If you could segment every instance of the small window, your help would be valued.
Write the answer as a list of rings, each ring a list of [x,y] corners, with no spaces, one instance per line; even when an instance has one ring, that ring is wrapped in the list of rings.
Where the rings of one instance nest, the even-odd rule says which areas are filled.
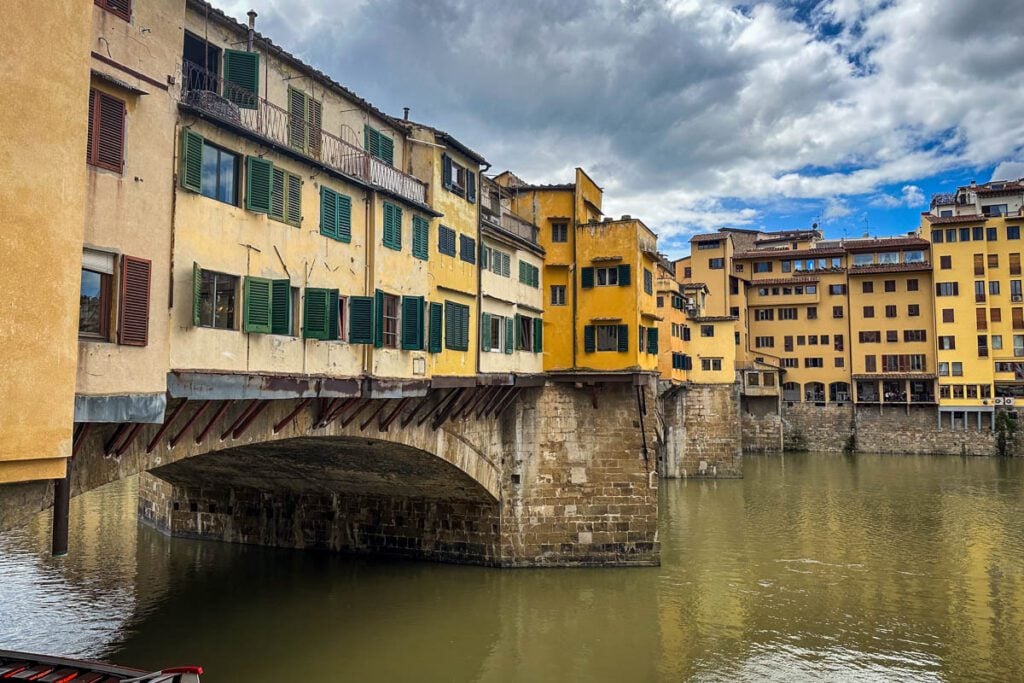
[[[383,346],[387,348],[399,348],[399,296],[388,294],[383,294]]]
[[[714,325],[701,325],[701,337],[715,337],[714,330]]]
[[[873,282],[869,281],[862,282],[862,293],[873,293]]]
[[[456,252],[456,232],[447,226],[440,225],[438,231],[438,251],[442,254],[455,257]]]
[[[644,269],[644,290],[647,295],[653,294],[653,272],[648,269]]]
[[[1020,226],[1007,226],[1006,230],[1007,232],[1007,240],[1020,240]]]
[[[115,256],[110,253],[86,249],[83,253],[83,262],[81,274],[80,301],[79,338],[84,339],[108,341],[111,312],[114,265]]]
[[[550,301],[551,305],[562,306],[566,305],[566,285],[553,285],[550,287],[551,297]]]
[[[874,318],[874,306],[863,306],[863,318]]]
[[[941,255],[940,258],[940,269],[951,269],[952,267],[951,260],[951,256],[947,255]]]
[[[884,280],[884,292],[896,292],[896,280]]]
[[[908,304],[908,317],[918,317],[920,314],[920,306],[917,304]]]
[[[618,268],[613,266],[614,267],[600,268],[596,268],[596,284],[599,286],[618,286]]]
[[[552,243],[567,243],[568,226],[567,222],[554,222],[552,225]]]
[[[897,305],[885,305],[885,318],[897,318]]]
[[[701,366],[703,371],[721,371],[722,367],[722,358],[701,358]]]
[[[460,235],[460,259],[463,261],[471,264],[475,264],[476,258],[476,243],[474,238],[466,235]]]
[[[724,258],[710,258],[709,261],[709,269],[724,269]]]
[[[199,326],[221,329],[236,329],[236,302],[239,277],[206,270],[202,270],[201,284],[199,302]]]
[[[618,351],[618,326],[614,325],[598,325],[596,328],[596,347],[597,351]]]
[[[382,160],[388,164],[394,164],[393,158],[394,142],[392,138],[384,134],[371,126],[364,124],[364,149],[372,156]]]
[[[237,193],[239,170],[239,156],[209,143],[204,140],[202,150],[202,176],[200,194],[231,205],[237,205]]]
[[[117,16],[127,21],[131,20],[132,0],[94,0],[96,5]]]

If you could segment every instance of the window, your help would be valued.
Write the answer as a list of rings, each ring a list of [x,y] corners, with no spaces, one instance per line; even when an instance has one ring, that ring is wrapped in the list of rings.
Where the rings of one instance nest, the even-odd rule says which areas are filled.
[[[774,348],[774,337],[770,336],[756,336],[755,339],[755,348]]]
[[[806,368],[823,368],[824,366],[823,359],[819,357],[810,357],[805,359],[804,366]]]
[[[130,21],[131,15],[132,0],[94,0],[96,5],[127,21]]]
[[[1015,329],[1024,329],[1024,309],[1017,307],[1011,308],[1012,328]]]
[[[201,281],[198,302],[198,326],[221,329],[236,329],[236,300],[239,277],[206,270],[199,270]]]
[[[393,158],[394,142],[392,138],[384,134],[379,130],[374,128],[368,124],[364,124],[364,149],[372,156],[382,160],[388,164],[393,165]]]
[[[939,362],[937,365],[938,368],[937,373],[940,376],[949,376],[950,371],[948,362]]]
[[[618,351],[618,336],[619,326],[615,325],[596,325],[596,351]]]
[[[936,296],[958,296],[958,282],[944,282],[942,283],[936,283]]]
[[[1003,216],[1007,215],[1008,205],[1006,204],[999,204],[997,205],[992,205],[982,206],[982,213],[986,216]]]
[[[963,376],[963,366],[962,362],[951,362],[951,372],[952,376]]]
[[[873,293],[873,282],[869,281],[862,282],[862,293]]]
[[[535,349],[535,322],[540,321],[531,317],[516,314],[516,318],[517,326],[516,349],[519,350],[532,352],[540,349]]]
[[[779,320],[798,320],[798,309],[795,307],[788,307],[779,309]]]
[[[481,268],[503,277],[510,277],[510,255],[497,249],[488,246],[484,246],[482,252]]]
[[[987,314],[986,308],[976,308],[976,329],[981,330],[987,330],[988,327]]]
[[[998,268],[998,254],[987,254],[987,264],[989,269]]]
[[[918,317],[920,314],[920,306],[917,304],[908,304],[908,317]]]
[[[707,250],[716,249],[720,247],[722,242],[721,240],[714,240],[712,241],[703,241],[698,243],[698,250]]]
[[[988,339],[987,335],[977,335],[978,353],[978,357],[986,357],[989,355],[988,350]]]
[[[1010,280],[1010,294],[1012,302],[1018,302],[1022,301],[1022,297],[1021,280]]]
[[[865,372],[872,373],[877,371],[876,359],[876,355],[865,355]]]
[[[1001,322],[1001,308],[991,308],[990,311],[990,320],[993,322]]]
[[[984,238],[984,228],[980,227],[973,227],[972,230],[972,239],[975,241],[982,241]]]
[[[391,294],[382,294],[382,315],[381,319],[382,323],[382,337],[383,347],[397,349],[399,346],[399,297]]]
[[[616,286],[619,284],[618,273],[618,267],[614,266],[610,267],[595,268],[596,280],[597,286]]]
[[[113,279],[115,258],[114,254],[87,249],[83,253],[83,261],[81,273],[80,300],[79,338],[108,341],[111,312]]]
[[[835,357],[834,360],[834,366],[837,368],[843,368],[845,365],[845,359],[842,357]]]
[[[997,232],[996,228],[989,227],[991,228],[986,228],[986,241],[997,241]]]
[[[465,167],[457,163],[447,154],[442,154],[442,185],[449,191],[464,197],[468,202],[475,203],[476,199],[476,174]]]
[[[709,261],[709,269],[724,269],[724,258],[710,258]]]
[[[1020,226],[1007,226],[1006,230],[1007,232],[1007,240],[1020,240]]]
[[[87,136],[87,162],[91,165],[119,173],[123,172],[124,156],[125,119],[126,115],[125,102],[106,93],[95,89],[90,89]]]
[[[940,269],[952,269],[951,260],[951,256],[947,255],[941,255],[940,258]]]
[[[885,305],[885,318],[897,318],[897,305]]]
[[[772,272],[772,262],[755,262],[753,265],[753,273],[768,273]]]
[[[550,288],[550,301],[551,305],[562,306],[566,305],[566,285],[552,285]]]
[[[896,280],[884,280],[884,292],[896,292]]]
[[[991,335],[991,348],[994,350],[1002,350],[1003,348],[1002,335]]]
[[[319,157],[322,144],[322,102],[295,88],[289,86],[288,91],[289,110],[288,115],[288,128],[289,146],[313,157]]]
[[[299,226],[301,219],[301,179],[298,175],[286,172],[269,161],[256,157],[246,157],[245,208],[260,213],[265,213],[271,218]]]
[[[438,251],[442,254],[455,257],[456,252],[456,232],[444,225],[439,225],[438,234]]]
[[[904,342],[925,342],[927,339],[927,335],[926,330],[904,330]]]
[[[925,354],[887,354],[881,356],[883,372],[924,372],[926,368]]]
[[[445,348],[452,350],[467,351],[469,346],[469,324],[470,308],[465,305],[446,300],[444,304],[444,322],[445,326],[444,339]]]
[[[1011,253],[1009,256],[1009,275],[1021,275],[1021,261],[1019,253]]]
[[[974,285],[975,293],[975,303],[981,303],[986,301],[986,287],[984,281],[975,281]]]
[[[957,241],[956,236],[958,231],[954,228],[946,229],[945,234],[946,242],[952,243]]]
[[[906,284],[907,291],[919,291],[919,282],[916,278],[914,279],[907,279]]]
[[[808,320],[813,320],[817,319],[817,306],[809,306],[806,310],[806,315]]]
[[[782,358],[781,361],[781,367],[786,368],[795,368],[799,367],[799,358]]]
[[[351,242],[351,198],[321,185],[320,210],[320,233],[325,236],[343,242]],[[417,219],[423,221],[418,217],[414,217],[414,226]],[[414,238],[414,253],[416,252],[415,237]]]
[[[1013,353],[1015,357],[1024,357],[1024,335],[1013,335]]]
[[[684,270],[684,279],[690,279],[692,276],[692,268],[690,267],[685,267]]]
[[[886,342],[891,343],[898,342],[899,338],[898,337],[898,330],[888,330],[886,333]]]
[[[874,262],[874,256],[871,254],[855,254],[853,258],[853,263],[854,267],[871,266]]]
[[[942,323],[951,323],[955,322],[955,313],[954,309],[942,309],[941,311]]]
[[[863,306],[863,318],[874,318],[874,306]]]
[[[811,345],[818,345],[818,336],[816,335],[809,335],[807,339],[808,339],[808,344]]]
[[[859,331],[859,339],[860,343],[881,343],[881,336],[879,331]]]
[[[201,136],[186,129],[183,134],[182,151],[182,170],[181,175],[182,185],[207,197],[232,205],[237,205],[237,199],[239,168],[239,156],[209,143]]]
[[[701,325],[701,337],[715,337],[714,330],[715,329],[713,325]]]
[[[644,269],[644,290],[647,295],[653,294],[653,272],[648,269]]]
[[[656,299],[656,307],[659,308],[663,308],[664,306],[664,297],[659,295]]]
[[[971,228],[959,228],[959,238],[961,242],[967,242],[971,240]]]
[[[383,204],[383,222],[382,241],[383,245],[389,248],[400,251],[402,247],[402,209],[396,205],[385,201]]]
[[[946,385],[940,385],[939,390],[940,398],[945,399],[949,399],[951,395],[951,390],[950,386]]]
[[[701,358],[701,366],[703,371],[721,371],[722,367],[722,358]]]
[[[999,281],[989,281],[989,294],[992,296],[996,296],[1000,294],[1000,285]]]
[[[955,350],[955,336],[938,336],[938,348],[941,350]]]
[[[925,263],[925,253],[921,250],[913,250],[911,251],[907,251],[903,253],[903,263]]]
[[[774,320],[774,309],[760,308],[758,309],[754,309],[754,317],[755,321],[770,321]]]
[[[829,286],[829,295],[845,295],[847,290],[845,284],[833,284]]]
[[[832,313],[834,319],[840,319],[844,317],[844,310],[843,306],[833,306]]]
[[[932,243],[943,243],[943,231],[940,229],[933,229],[931,232]]]
[[[476,264],[476,242],[474,238],[466,235],[460,235],[460,259],[465,262],[472,264]],[[522,266],[526,264],[520,263],[520,279],[522,282]],[[535,287],[538,283],[532,283]]]
[[[535,266],[524,261],[520,260],[519,263],[519,282],[535,288],[539,288],[539,269]]]
[[[567,243],[568,224],[565,222],[552,222],[552,243]]]
[[[414,215],[412,221],[412,253],[414,257],[423,260],[429,260],[429,224],[428,220],[418,215]]]
[[[834,335],[834,351],[844,351],[844,339],[843,335]]]
[[[506,346],[508,340],[506,336],[507,318],[492,314],[482,313],[483,325],[483,333],[481,336],[481,350],[499,353],[505,353],[507,349],[511,350],[511,345]]]

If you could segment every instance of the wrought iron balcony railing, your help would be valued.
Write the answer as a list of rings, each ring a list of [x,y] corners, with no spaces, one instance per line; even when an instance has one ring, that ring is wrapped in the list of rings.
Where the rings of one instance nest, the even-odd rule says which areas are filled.
[[[245,129],[275,144],[287,147],[315,161],[346,175],[357,178],[374,186],[420,204],[426,204],[426,185],[418,179],[399,170],[360,147],[356,133],[347,126],[342,126],[341,137],[321,128],[322,113],[318,102],[308,113],[297,114],[222,79],[217,75],[187,60],[183,64],[181,101],[211,117]]]

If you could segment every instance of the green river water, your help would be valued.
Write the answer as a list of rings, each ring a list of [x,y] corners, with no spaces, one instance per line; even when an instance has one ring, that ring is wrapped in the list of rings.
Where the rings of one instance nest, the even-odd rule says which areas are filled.
[[[746,458],[743,481],[662,481],[661,488],[662,567],[643,569],[504,570],[380,560],[172,539],[136,523],[136,481],[130,479],[81,496],[72,502],[71,555],[58,559],[48,557],[48,515],[41,515],[27,528],[0,535],[0,648],[104,658],[144,668],[201,663],[205,681],[835,681],[1024,681],[1024,462],[981,458],[794,455]]]

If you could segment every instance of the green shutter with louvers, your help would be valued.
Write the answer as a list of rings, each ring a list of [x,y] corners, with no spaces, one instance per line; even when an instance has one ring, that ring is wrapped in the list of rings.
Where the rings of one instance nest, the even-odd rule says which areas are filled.
[[[442,156],[442,183],[444,188],[448,189],[452,189],[452,164],[451,159],[448,155],[443,153]]]
[[[456,348],[457,344],[457,328],[456,313],[454,304],[445,300],[444,307],[444,336],[445,348],[450,349]]]
[[[393,165],[393,158],[394,144],[391,137],[378,133],[379,145],[379,157],[384,161],[390,165]]]
[[[349,298],[349,318],[350,322],[349,337],[349,342],[353,344],[374,344],[374,301],[373,297],[354,296]]]
[[[202,298],[202,268],[194,261],[193,268],[193,294],[192,317],[192,324],[197,327],[200,326],[201,320]]]
[[[383,348],[384,321],[384,293],[380,290],[376,290],[374,300],[374,346],[377,348]]]
[[[428,221],[420,216],[413,216],[412,223],[413,227],[412,248],[412,253],[414,257],[424,260],[429,260],[429,225]]]
[[[629,333],[629,325],[619,325],[617,333],[618,339],[618,352],[628,352],[629,344],[628,345]]]
[[[274,170],[272,162],[249,156],[246,161],[246,208],[254,212],[271,213],[271,199]]]
[[[541,318],[534,318],[533,325],[533,332],[534,336],[533,343],[533,350],[536,354],[542,352],[543,348],[543,322]]]
[[[490,328],[491,324],[491,315],[485,312],[481,314],[481,329],[480,342],[482,351],[489,351],[491,347],[491,332]]]
[[[631,283],[631,268],[629,264],[622,264],[617,266],[618,274],[618,286],[629,286]]]
[[[338,239],[338,195],[331,189],[321,186],[320,207],[320,233],[333,239]]]
[[[517,349],[522,349],[524,345],[523,333],[522,318],[523,316],[517,313],[514,318],[515,322],[515,344]]]
[[[337,239],[346,243],[351,243],[352,217],[352,206],[350,197],[336,193],[337,207]]]
[[[307,127],[308,113],[308,97],[305,93],[289,86],[288,90],[289,140],[290,146],[299,150],[306,151],[309,139]]]
[[[290,279],[272,280],[271,315],[271,334],[290,335],[292,328],[291,320],[292,314]]]
[[[267,334],[271,333],[271,280],[247,276],[244,282],[244,306],[243,327],[245,332]]]
[[[401,250],[402,214],[402,210],[397,206],[388,202],[384,202],[383,209],[383,242],[384,246],[397,250]]]
[[[443,308],[441,304],[431,302],[429,309],[429,345],[428,350],[432,353],[440,353],[442,349],[442,338]]]
[[[270,209],[267,215],[276,220],[283,221],[285,217],[286,203],[286,193],[287,189],[286,180],[286,172],[282,169],[274,167],[272,171]]]
[[[508,354],[512,354],[514,350],[514,320],[511,318],[506,318],[505,323],[506,329],[504,353]]]
[[[308,339],[325,340],[329,338],[329,315],[328,311],[330,295],[328,289],[312,288],[306,288],[304,302],[303,336]]]
[[[287,193],[287,197],[285,221],[290,224],[299,227],[301,222],[301,187],[302,183],[301,179],[298,175],[286,173]]]
[[[594,267],[585,267],[581,269],[581,288],[594,288]]]
[[[204,137],[188,129],[183,129],[181,140],[181,161],[180,180],[183,188],[196,192],[201,192],[202,174],[202,153]]]
[[[596,331],[595,326],[589,325],[584,327],[584,351],[587,353],[593,353],[596,349]]]
[[[460,342],[460,350],[467,351],[469,348],[469,333],[471,321],[470,310],[468,306],[462,306],[461,309]]]
[[[471,203],[476,203],[476,173],[467,170],[466,175],[466,200]]]
[[[402,318],[401,322],[402,334],[402,350],[423,350],[423,309],[424,301],[422,297],[414,296],[402,296]]]
[[[647,330],[648,339],[647,340],[647,353],[655,355],[659,353],[659,341],[658,328],[652,327]]]
[[[335,340],[340,338],[339,319],[339,306],[340,298],[338,289],[330,289],[328,296],[328,339]]]
[[[241,108],[246,109],[257,109],[257,100],[259,85],[259,53],[231,50],[225,50],[223,56],[223,96]]]
[[[380,153],[380,144],[379,133],[373,128],[367,124],[364,124],[364,149],[372,155],[372,156],[379,157]]]

